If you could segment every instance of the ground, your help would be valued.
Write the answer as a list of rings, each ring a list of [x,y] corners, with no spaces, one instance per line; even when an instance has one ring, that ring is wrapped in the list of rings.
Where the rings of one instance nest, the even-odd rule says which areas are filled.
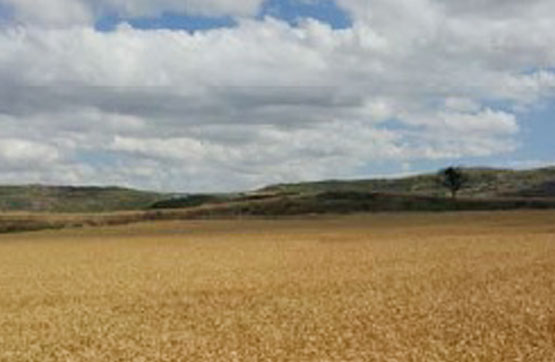
[[[302,219],[156,222],[122,226],[0,235],[0,361],[260,361],[555,361],[555,211],[521,211],[492,213],[390,214],[315,217]]]

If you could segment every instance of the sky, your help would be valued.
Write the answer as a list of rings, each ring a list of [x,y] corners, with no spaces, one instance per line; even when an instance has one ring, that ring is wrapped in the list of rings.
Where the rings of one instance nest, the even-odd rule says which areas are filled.
[[[116,185],[154,190],[189,192],[231,191],[253,189],[269,184],[325,179],[387,177],[434,171],[448,165],[529,168],[555,164],[555,1],[547,0],[125,0],[0,0],[0,184]]]

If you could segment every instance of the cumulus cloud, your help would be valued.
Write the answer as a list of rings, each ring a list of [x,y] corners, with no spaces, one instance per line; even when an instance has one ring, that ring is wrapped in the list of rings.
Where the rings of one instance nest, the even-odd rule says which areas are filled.
[[[49,0],[47,5],[38,6],[36,0],[0,0],[0,4],[11,10],[14,20],[18,23],[53,27],[65,27],[75,25],[90,25],[101,16],[109,14],[117,14],[122,18],[145,17],[156,17],[166,12],[171,12],[191,15],[210,16],[227,16],[242,17],[255,15],[264,0],[158,0],[154,1],[150,0]]]
[[[33,167],[46,167],[59,159],[60,157],[59,153],[55,147],[22,139],[0,139],[0,159],[10,168]]]
[[[109,9],[117,12],[125,17],[146,16],[156,16],[165,11],[170,11],[174,12],[208,16],[220,16],[224,15],[241,16],[254,15],[261,5],[264,0],[243,0],[239,1],[231,0],[160,0],[156,1],[146,0],[80,0],[86,3],[90,8],[97,9]]]
[[[247,17],[258,9],[262,1],[74,1],[66,8],[63,0],[53,1],[49,11],[40,12],[26,1],[11,2],[23,23],[0,30],[0,180],[27,179],[34,182],[122,184],[147,188],[199,191],[249,188],[273,182],[366,175],[374,164],[385,162],[408,166],[413,161],[489,156],[513,152],[519,144],[520,114],[541,100],[555,97],[555,48],[554,8],[551,1],[515,2],[486,1],[488,6],[471,7],[449,0],[337,0],[353,19],[352,28],[336,30],[324,23],[308,18],[295,26],[271,17],[257,20]],[[98,14],[109,9],[124,16],[153,15],[166,11],[244,16],[234,28],[191,33],[167,30],[139,30],[123,24],[110,33],[97,32],[90,24]],[[38,164],[42,156],[51,167],[14,170],[15,163]],[[493,2],[500,11],[493,14]]]

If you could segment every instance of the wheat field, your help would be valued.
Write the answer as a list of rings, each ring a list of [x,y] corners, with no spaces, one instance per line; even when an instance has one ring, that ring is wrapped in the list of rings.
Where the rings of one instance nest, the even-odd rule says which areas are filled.
[[[555,211],[525,211],[519,212],[440,214],[386,214],[294,219],[160,222],[123,226],[1,235],[0,240],[0,361],[555,361]]]

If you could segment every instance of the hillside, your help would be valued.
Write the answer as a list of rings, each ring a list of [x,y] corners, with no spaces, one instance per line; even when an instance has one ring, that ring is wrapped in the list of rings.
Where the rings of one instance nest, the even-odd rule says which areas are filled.
[[[464,169],[464,173],[468,179],[468,183],[459,193],[461,197],[472,198],[533,197],[555,197],[555,167],[521,171],[503,169],[471,168]],[[354,180],[350,181],[335,180],[289,184],[274,185],[263,188],[260,192],[280,194],[284,193],[305,194],[310,194],[326,192],[372,192],[442,197],[447,195],[447,191],[438,186],[436,173],[396,179]]]
[[[386,180],[330,181],[270,186],[256,191],[234,194],[198,194],[182,195],[153,193],[114,187],[101,188],[95,187],[0,186],[0,233],[90,226],[119,225],[145,221],[164,220],[226,218],[302,216],[324,214],[345,214],[359,212],[464,211],[531,209],[555,209],[555,167],[523,171],[480,169],[466,169],[465,173],[469,179],[467,186],[455,201],[446,196],[447,192],[438,186],[436,175],[425,175]]]
[[[551,207],[555,199],[555,167],[521,171],[498,169],[476,168],[463,170],[469,182],[459,195],[462,202],[455,205],[446,200],[447,191],[438,185],[436,174],[428,174],[396,179],[352,180],[337,180],[275,185],[249,192],[224,194],[192,194],[179,197],[174,194],[148,192],[116,187],[81,187],[32,185],[28,186],[0,186],[0,212],[30,212],[81,213],[165,209],[187,209],[193,211],[197,208],[216,208],[215,214],[226,214],[239,212],[243,214],[270,215],[329,212],[370,211],[470,209],[526,207],[537,208]],[[484,203],[477,206],[476,201]]]
[[[337,180],[268,186],[262,189],[242,194],[214,195],[194,195],[162,201],[152,205],[151,209],[184,209],[188,211],[188,217],[271,216],[364,212],[494,210],[555,208],[555,167],[524,171],[502,170],[480,168],[463,169],[467,182],[456,200],[447,197],[448,191],[440,186],[436,174],[422,175],[396,179],[341,181]]]
[[[124,210],[138,210],[146,208],[155,202],[168,197],[168,195],[151,192],[146,192],[116,187],[85,187],[51,186],[31,185],[27,186],[0,186],[0,211],[59,212],[102,212]]]

